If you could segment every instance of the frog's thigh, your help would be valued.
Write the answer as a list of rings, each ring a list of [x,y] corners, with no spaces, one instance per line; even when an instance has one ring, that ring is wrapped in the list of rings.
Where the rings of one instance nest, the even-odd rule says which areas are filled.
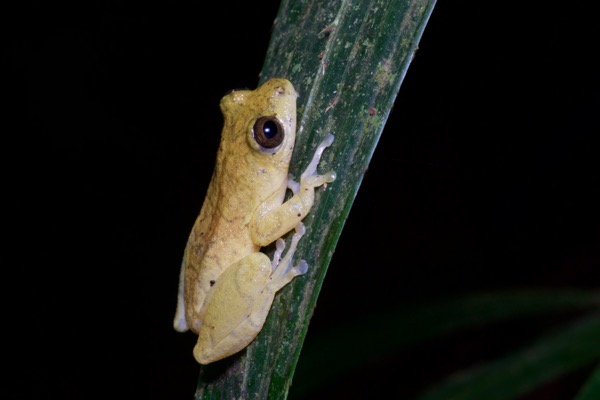
[[[253,253],[230,266],[216,281],[204,304],[206,308],[197,344],[194,349],[194,356],[199,363],[205,364],[222,359],[239,351],[248,345],[256,336],[263,326],[275,294],[266,287],[272,269],[271,262],[267,256],[261,253]]]

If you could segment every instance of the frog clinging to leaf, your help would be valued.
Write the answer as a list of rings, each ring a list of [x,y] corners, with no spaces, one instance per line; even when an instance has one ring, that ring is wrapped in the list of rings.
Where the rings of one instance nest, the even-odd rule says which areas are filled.
[[[178,300],[174,326],[180,332],[191,330],[199,335],[193,354],[198,363],[207,364],[237,353],[253,341],[262,328],[276,293],[296,277],[305,273],[309,267],[304,260],[292,266],[292,259],[298,243],[305,231],[302,221],[313,206],[316,188],[335,180],[335,172],[318,174],[317,169],[322,153],[333,142],[334,136],[329,133],[317,147],[311,161],[297,183],[288,177],[288,169],[293,152],[296,135],[296,92],[289,80],[272,78],[255,90],[240,90],[229,93],[219,103],[225,120],[214,171],[202,208],[192,229],[185,249],[181,268]],[[276,249],[272,260],[259,249],[276,241]],[[282,236],[295,229],[286,251]],[[294,194],[284,202],[288,188]]]

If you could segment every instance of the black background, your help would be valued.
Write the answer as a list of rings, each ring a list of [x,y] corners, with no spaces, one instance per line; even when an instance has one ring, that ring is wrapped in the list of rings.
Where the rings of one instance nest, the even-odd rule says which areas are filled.
[[[68,5],[44,4],[7,14],[1,59],[8,69],[2,92],[7,98],[4,158],[7,248],[16,252],[7,264],[6,341],[14,399],[55,395],[62,398],[193,398],[198,368],[191,355],[195,337],[175,333],[171,327],[181,255],[190,228],[198,212],[211,174],[222,121],[218,106],[220,98],[232,88],[256,87],[278,2],[237,2],[220,4],[100,2]],[[332,260],[307,340],[340,322],[397,306],[482,290],[528,288],[598,288],[599,247],[598,212],[598,31],[589,2],[518,2],[442,1],[437,5],[401,89]],[[392,377],[409,368],[415,376],[409,395],[430,384],[427,360],[463,367],[478,357],[466,351],[445,354],[416,355],[389,354],[398,370],[387,370]],[[381,370],[373,364],[352,378],[351,393],[343,392],[349,381],[334,383],[321,393],[356,398],[371,393]],[[577,376],[534,398],[568,399],[586,376]]]

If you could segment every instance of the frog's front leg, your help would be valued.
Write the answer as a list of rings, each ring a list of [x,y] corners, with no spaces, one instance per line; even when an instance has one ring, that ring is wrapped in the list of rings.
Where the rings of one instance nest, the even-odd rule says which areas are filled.
[[[334,139],[334,134],[328,134],[319,145],[316,150],[311,161],[305,170],[301,175],[300,182],[295,182],[290,178],[288,181],[288,186],[292,191],[294,195],[284,203],[273,209],[266,206],[264,210],[259,209],[252,219],[250,227],[253,241],[260,246],[265,246],[282,236],[294,228],[308,213],[314,203],[315,193],[315,188],[334,181],[336,177],[335,172],[331,171],[321,175],[317,173],[317,168],[324,150],[331,145]]]
[[[280,258],[286,243],[281,239],[277,240],[275,253],[272,261],[263,253],[252,253],[229,267],[216,281],[205,301],[201,312],[203,321],[198,340],[193,352],[194,356],[199,363],[206,364],[222,359],[238,352],[250,344],[261,330],[269,311],[276,293],[296,276],[306,273],[308,266],[303,259],[298,266],[292,266],[292,261],[298,242],[305,232],[304,224],[300,223],[297,227],[285,256]]]

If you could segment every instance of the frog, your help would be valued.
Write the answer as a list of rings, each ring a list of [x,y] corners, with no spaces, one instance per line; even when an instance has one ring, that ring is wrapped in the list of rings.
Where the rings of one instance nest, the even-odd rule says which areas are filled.
[[[221,98],[220,107],[224,121],[214,169],[201,210],[190,232],[184,252],[180,273],[176,313],[173,324],[176,331],[183,332],[190,330],[199,336],[192,353],[198,363],[206,365],[240,352],[254,340],[263,327],[276,293],[297,277],[307,272],[309,264],[303,259],[293,266],[293,259],[298,243],[306,231],[303,221],[314,204],[316,189],[332,182],[337,178],[334,170],[319,175],[317,168],[324,150],[332,144],[335,135],[328,133],[317,146],[311,160],[297,182],[288,174],[296,137],[296,99],[298,95],[292,83],[284,78],[271,78],[254,90],[234,90]],[[275,248],[272,260],[260,249],[274,242]],[[286,241],[282,238],[294,229],[285,255]]]

